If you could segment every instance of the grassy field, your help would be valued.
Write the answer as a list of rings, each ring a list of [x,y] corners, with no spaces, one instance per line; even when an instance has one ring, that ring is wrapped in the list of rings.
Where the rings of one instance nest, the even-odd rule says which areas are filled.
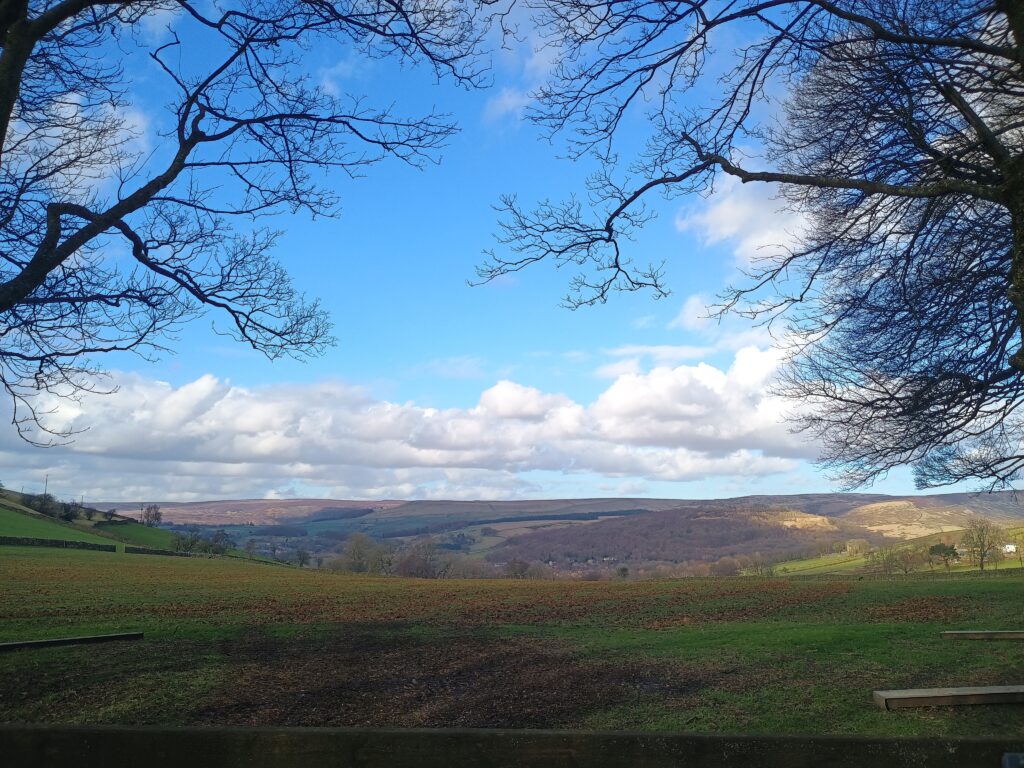
[[[146,526],[136,521],[122,518],[112,522],[96,519],[91,521],[81,518],[72,523],[58,520],[38,513],[25,507],[10,497],[10,493],[0,495],[0,536],[28,537],[69,541],[79,541],[117,546],[117,552],[124,552],[124,544],[155,549],[173,550],[175,533],[166,529]],[[258,560],[266,563],[275,562],[269,558],[251,555],[239,549],[231,549],[226,552],[227,556]]]
[[[782,575],[807,575],[848,574],[866,570],[871,565],[867,555],[851,555],[839,553],[784,561],[776,565],[776,571]],[[925,548],[944,541],[951,537],[957,541],[963,531],[953,531],[933,534],[893,543],[896,547]],[[993,569],[1021,567],[1021,562],[1017,555],[1007,554],[1001,562],[990,563],[985,567]],[[977,566],[965,559],[949,568],[953,572],[963,572],[976,570]],[[1010,541],[1024,533],[1024,527],[1010,527],[1003,530]],[[929,569],[926,565],[922,570],[936,570],[943,567],[936,565]]]
[[[134,521],[111,523],[99,521],[93,524],[95,529],[132,545],[160,549],[172,549],[174,535],[172,531],[154,527],[149,527]]]
[[[0,536],[25,537],[89,542],[99,544],[113,544],[109,539],[79,529],[71,525],[66,525],[44,516],[28,514],[5,506],[0,504]]]
[[[1024,707],[1009,706],[881,712],[870,703],[873,688],[1021,683],[1024,645],[1017,643],[957,643],[940,639],[941,629],[1018,628],[1024,624],[1021,576],[896,579],[737,579],[630,582],[442,581],[356,578],[320,571],[277,568],[228,559],[143,558],[104,553],[8,547],[0,549],[0,641],[143,629],[145,642],[22,651],[0,655],[0,720],[94,723],[546,727],[770,733],[1024,735]]]

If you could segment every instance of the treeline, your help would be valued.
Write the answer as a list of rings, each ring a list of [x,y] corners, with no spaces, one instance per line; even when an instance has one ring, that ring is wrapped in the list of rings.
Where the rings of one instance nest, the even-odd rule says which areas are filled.
[[[431,538],[420,538],[402,547],[391,540],[376,540],[362,533],[354,533],[348,537],[339,555],[326,561],[325,566],[332,570],[356,574],[436,579],[445,578],[554,578],[555,572],[545,565],[515,560],[508,563],[494,564],[445,548],[441,542]]]
[[[224,529],[218,529],[208,536],[203,536],[198,529],[190,529],[184,532],[176,532],[171,535],[171,548],[173,552],[181,554],[224,554],[236,545],[233,539]]]
[[[24,506],[46,516],[69,522],[79,519],[91,521],[95,519],[103,521],[108,524],[132,522],[126,519],[114,519],[119,516],[117,509],[100,510],[73,500],[65,501],[58,500],[54,495],[48,493],[36,494],[19,493],[20,503]],[[158,526],[162,521],[162,514],[159,506],[155,504],[147,504],[139,510],[139,522],[147,526]]]
[[[43,515],[68,522],[83,518],[90,521],[96,518],[102,518],[108,521],[113,520],[116,514],[116,510],[102,511],[93,507],[86,506],[74,500],[66,501],[59,500],[53,495],[48,493],[36,494],[24,494],[19,494],[21,498],[20,503],[24,506]]]
[[[496,517],[467,518],[391,529],[382,534],[386,538],[400,538],[438,534],[473,526],[523,522],[546,521],[594,521],[609,517],[630,517],[636,515],[649,514],[649,510],[632,509],[628,510],[591,512],[573,512],[542,514],[525,514],[512,516]]]
[[[764,510],[736,511],[732,514],[716,510],[673,510],[648,512],[625,519],[607,519],[589,525],[539,530],[515,537],[488,555],[491,561],[507,561],[513,559],[544,562],[561,568],[585,565],[662,563],[676,565],[703,563],[710,565],[727,558],[736,559],[738,571],[748,567],[755,552],[761,559],[775,562],[817,550],[843,546],[853,533],[864,535],[862,530],[833,520],[829,529],[800,529],[774,524]],[[732,570],[733,564],[726,560],[722,570]]]
[[[1011,534],[996,524],[984,518],[977,517],[970,520],[966,528],[957,534],[944,534],[937,543],[914,543],[907,545],[886,545],[874,549],[867,554],[869,569],[882,574],[909,573],[926,568],[944,567],[947,571],[956,563],[966,563],[983,571],[988,567],[998,568],[1000,564],[1007,560],[1024,568],[1024,533],[1018,532]]]

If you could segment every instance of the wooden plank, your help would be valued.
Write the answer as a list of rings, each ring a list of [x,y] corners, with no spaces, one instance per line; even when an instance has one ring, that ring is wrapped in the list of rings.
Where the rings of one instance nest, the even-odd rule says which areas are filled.
[[[86,644],[120,641],[141,640],[144,636],[144,632],[129,632],[112,634],[63,638],[58,638],[0,643],[0,652],[16,650],[27,648],[36,648],[52,646]]]
[[[945,631],[941,632],[941,636],[948,639],[994,640],[1024,640],[1024,630],[993,631],[973,630],[968,630],[964,631]]]
[[[888,710],[900,708],[989,704],[1009,704],[1024,703],[1024,685],[994,686],[891,690],[873,691],[874,702],[880,707]]]

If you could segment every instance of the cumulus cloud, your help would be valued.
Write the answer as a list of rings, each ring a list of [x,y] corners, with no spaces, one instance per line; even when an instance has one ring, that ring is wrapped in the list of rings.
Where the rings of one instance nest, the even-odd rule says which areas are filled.
[[[778,198],[775,185],[761,184],[743,184],[731,177],[727,177],[717,185],[714,193],[700,205],[683,207],[676,215],[675,224],[679,232],[693,231],[697,233],[707,245],[727,242],[733,246],[733,253],[739,264],[745,266],[770,254],[775,248],[791,246],[806,222],[802,215],[786,208]]]
[[[782,424],[782,406],[765,392],[779,355],[751,348],[740,350],[725,371],[703,363],[623,372],[590,404],[504,379],[483,391],[473,407],[442,409],[378,399],[359,388],[337,380],[290,386],[241,387],[208,374],[179,387],[133,374],[117,375],[120,390],[114,395],[86,397],[80,405],[58,404],[57,425],[71,430],[90,428],[69,445],[47,450],[28,450],[8,430],[0,440],[0,463],[33,478],[45,471],[72,493],[97,498],[162,498],[166,500],[235,496],[294,495],[300,488],[344,498],[510,498],[542,495],[543,490],[520,477],[526,472],[588,473],[629,482],[701,480],[710,477],[749,477],[791,471],[812,452]]]
[[[771,347],[779,345],[779,339],[774,336],[771,329],[763,323],[757,324],[734,313],[727,314],[721,319],[708,317],[715,302],[703,294],[692,294],[685,299],[677,315],[666,325],[670,329],[680,329],[689,332],[708,344],[708,348],[693,347],[697,349],[734,352],[747,347]]]
[[[679,312],[673,320],[669,323],[668,327],[694,331],[705,331],[712,322],[708,315],[710,302],[707,297],[702,294],[692,294],[686,298]]]

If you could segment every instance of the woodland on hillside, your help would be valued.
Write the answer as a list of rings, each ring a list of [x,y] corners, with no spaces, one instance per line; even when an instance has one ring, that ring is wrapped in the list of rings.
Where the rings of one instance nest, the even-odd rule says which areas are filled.
[[[713,562],[723,558],[757,553],[774,560],[843,547],[848,539],[870,537],[863,529],[835,520],[820,528],[785,527],[783,513],[765,510],[756,514],[715,510],[669,510],[652,512],[627,518],[612,518],[586,525],[540,530],[512,538],[503,546],[489,554],[488,559],[495,562],[516,559],[532,562],[545,562],[559,567],[613,562],[628,563],[660,562],[677,564],[689,561]]]

